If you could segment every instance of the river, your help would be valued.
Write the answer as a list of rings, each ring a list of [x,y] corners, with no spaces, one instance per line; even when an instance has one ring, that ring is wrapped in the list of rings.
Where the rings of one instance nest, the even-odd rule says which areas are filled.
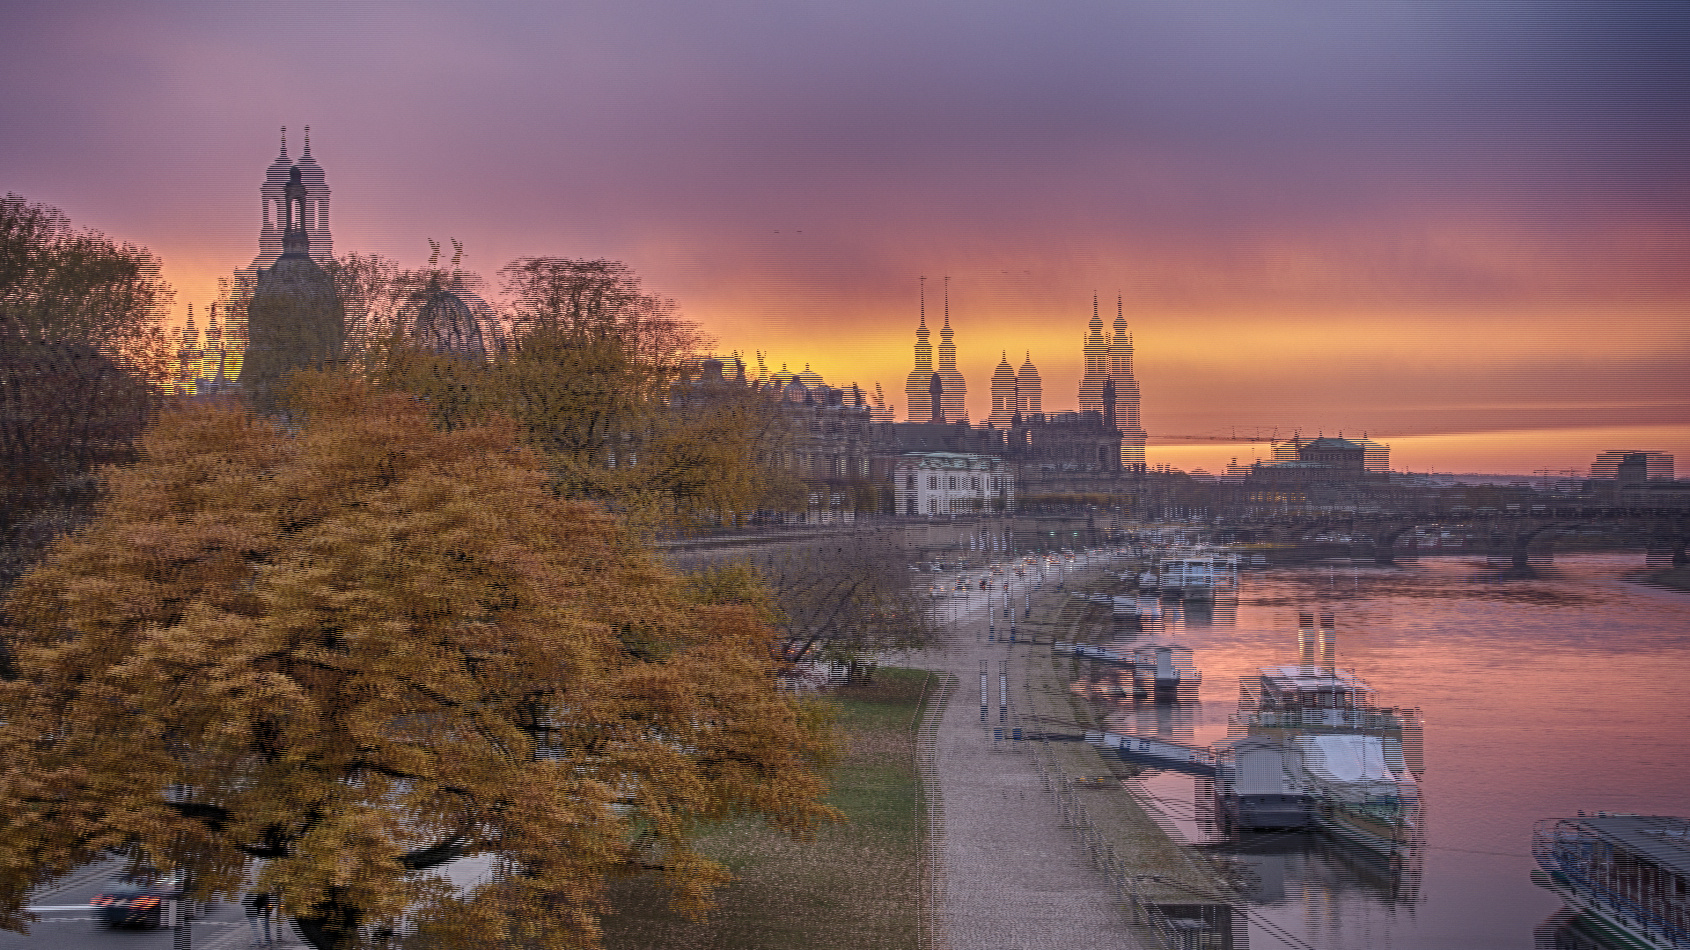
[[[1236,603],[1198,612],[1168,611],[1160,634],[1191,648],[1203,676],[1197,704],[1177,707],[1109,703],[1110,728],[1208,742],[1224,738],[1239,695],[1239,678],[1264,665],[1297,662],[1297,612],[1331,610],[1336,616],[1338,660],[1378,689],[1385,704],[1420,707],[1424,715],[1426,844],[1406,866],[1392,870],[1314,836],[1282,834],[1232,840],[1213,838],[1195,811],[1193,779],[1155,772],[1141,782],[1183,834],[1236,865],[1250,883],[1251,947],[1386,948],[1451,950],[1556,947],[1548,935],[1560,901],[1530,881],[1533,822],[1591,810],[1690,816],[1690,595],[1628,582],[1643,566],[1641,554],[1562,555],[1531,577],[1512,577],[1474,558],[1429,558],[1395,567],[1327,563],[1246,573]]]

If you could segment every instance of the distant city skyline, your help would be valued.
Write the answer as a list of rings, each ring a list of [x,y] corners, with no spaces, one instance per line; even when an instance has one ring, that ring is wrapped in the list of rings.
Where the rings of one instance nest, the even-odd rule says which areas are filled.
[[[312,127],[312,153],[333,178],[334,249],[424,264],[430,239],[463,241],[466,268],[487,276],[525,254],[623,260],[701,325],[718,346],[883,390],[902,418],[920,275],[950,278],[951,318],[970,419],[989,418],[993,369],[1030,350],[1048,413],[1075,408],[1092,297],[1121,296],[1134,339],[1148,464],[1215,471],[1268,453],[1245,444],[1158,441],[1257,428],[1362,435],[1388,443],[1397,469],[1520,473],[1586,467],[1604,450],[1639,449],[1690,457],[1690,180],[1690,79],[1678,68],[1690,32],[1681,16],[1633,5],[1259,5],[1214,16],[1192,8],[1125,4],[1050,10],[984,4],[961,19],[945,7],[743,10],[732,16],[681,5],[632,13],[519,6],[282,5],[13,8],[8,22],[25,43],[0,68],[0,188],[64,209],[73,222],[153,249],[178,293],[174,323],[214,300],[217,281],[257,255],[255,176],[276,156],[278,126]]]

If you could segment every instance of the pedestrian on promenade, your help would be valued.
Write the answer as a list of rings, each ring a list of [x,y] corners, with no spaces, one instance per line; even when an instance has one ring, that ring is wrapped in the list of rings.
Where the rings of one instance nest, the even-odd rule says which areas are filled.
[[[252,930],[254,945],[269,945],[273,943],[271,931],[270,914],[272,906],[272,898],[268,893],[256,892],[248,895],[243,902],[246,915]]]

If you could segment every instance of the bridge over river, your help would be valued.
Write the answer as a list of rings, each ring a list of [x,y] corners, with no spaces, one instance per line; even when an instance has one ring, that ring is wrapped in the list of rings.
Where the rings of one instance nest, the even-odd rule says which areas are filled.
[[[1675,567],[1690,565],[1690,513],[1680,508],[1580,502],[1562,504],[1512,505],[1504,508],[1426,507],[1398,510],[1339,509],[1236,517],[1226,521],[1239,540],[1299,544],[1334,543],[1332,537],[1347,537],[1350,547],[1365,547],[1377,562],[1387,564],[1409,552],[1402,544],[1416,529],[1448,532],[1464,539],[1461,551],[1511,559],[1515,567],[1526,570],[1533,559],[1550,558],[1557,540],[1583,540],[1644,547]]]

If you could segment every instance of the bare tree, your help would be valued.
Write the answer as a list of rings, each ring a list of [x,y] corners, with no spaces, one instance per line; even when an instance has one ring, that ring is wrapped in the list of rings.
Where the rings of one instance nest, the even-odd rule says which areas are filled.
[[[781,551],[753,556],[749,560],[770,591],[781,634],[782,659],[793,665],[819,660],[846,663],[854,673],[873,667],[876,656],[900,650],[921,648],[929,643],[937,630],[927,602],[911,587],[908,555],[891,534],[866,530],[809,544],[782,546]]]

